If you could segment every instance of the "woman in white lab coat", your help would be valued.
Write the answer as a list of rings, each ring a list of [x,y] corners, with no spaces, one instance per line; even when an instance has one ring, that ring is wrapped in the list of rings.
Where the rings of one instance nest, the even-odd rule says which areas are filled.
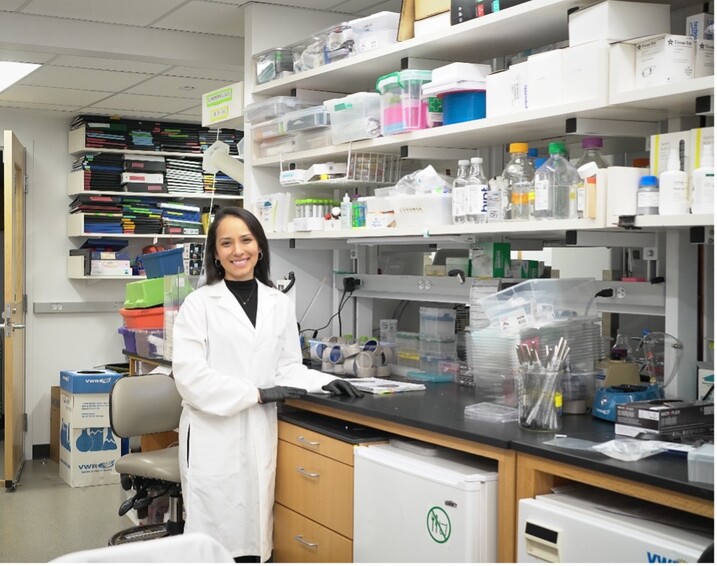
[[[363,395],[347,382],[302,366],[294,304],[289,298],[273,287],[269,275],[269,246],[261,225],[251,213],[241,208],[228,207],[220,209],[208,231],[205,258],[207,284],[190,294],[182,305],[173,328],[173,374],[184,404],[179,429],[179,456],[186,515],[185,532],[205,532],[221,542],[238,561],[267,561],[272,555],[273,511],[277,445],[277,401],[322,391],[354,397]]]

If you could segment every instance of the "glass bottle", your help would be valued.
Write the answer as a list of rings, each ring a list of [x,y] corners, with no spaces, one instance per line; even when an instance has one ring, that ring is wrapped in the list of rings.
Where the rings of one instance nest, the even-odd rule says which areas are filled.
[[[658,180],[656,176],[642,176],[637,192],[637,202],[636,215],[655,215],[659,214],[659,195]]]
[[[467,210],[467,185],[470,162],[469,160],[458,160],[458,170],[457,175],[453,183],[452,192],[452,214],[454,224],[461,224],[466,223],[467,219],[466,214]]]
[[[469,223],[486,223],[488,218],[488,182],[483,172],[482,165],[483,159],[480,157],[473,157],[470,161],[470,168],[466,188],[466,218]]]
[[[578,218],[594,218],[596,213],[596,205],[597,199],[596,190],[597,181],[595,174],[583,179],[578,187],[577,192],[577,210]],[[601,137],[585,137],[582,141],[583,154],[575,164],[575,168],[579,170],[583,166],[589,163],[593,162],[599,170],[609,167],[601,152],[603,141]]]
[[[632,361],[634,357],[633,351],[629,341],[629,337],[618,328],[615,343],[611,349],[610,356],[612,360]]]
[[[527,156],[528,147],[527,143],[510,143],[509,150],[511,157],[502,174],[504,200],[503,205],[504,209],[503,220],[511,219],[529,220],[529,194],[535,171]]]

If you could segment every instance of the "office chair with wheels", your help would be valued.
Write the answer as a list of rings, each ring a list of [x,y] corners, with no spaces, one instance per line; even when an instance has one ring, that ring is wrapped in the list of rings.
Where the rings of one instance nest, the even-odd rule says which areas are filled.
[[[137,526],[118,532],[109,539],[108,545],[114,545],[181,534],[184,527],[180,476],[177,445],[156,451],[128,453],[115,461],[115,469],[120,475],[122,487],[126,490],[134,488],[135,494],[120,505],[119,515],[123,516],[133,508],[141,512],[147,509],[154,499],[169,493],[169,520],[163,524]],[[175,430],[179,424],[182,401],[172,377],[161,373],[122,377],[115,383],[110,394],[109,406],[111,430],[119,437],[124,438]]]

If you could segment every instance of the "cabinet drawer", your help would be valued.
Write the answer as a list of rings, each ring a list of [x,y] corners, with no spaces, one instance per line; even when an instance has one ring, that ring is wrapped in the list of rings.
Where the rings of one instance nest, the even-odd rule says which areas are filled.
[[[279,439],[284,440],[295,445],[328,457],[353,467],[353,445],[338,440],[317,432],[289,423],[283,421],[279,421]]]
[[[352,541],[277,503],[274,507],[274,546],[273,559],[275,563],[299,562],[306,563],[334,562],[339,563],[352,562]]]
[[[278,452],[275,501],[349,538],[353,539],[353,467],[344,464],[296,446],[288,442],[279,440]]]

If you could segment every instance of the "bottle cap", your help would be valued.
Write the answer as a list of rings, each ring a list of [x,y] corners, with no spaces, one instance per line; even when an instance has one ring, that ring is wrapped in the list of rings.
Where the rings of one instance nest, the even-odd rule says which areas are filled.
[[[469,165],[470,163],[470,161],[466,159],[462,159],[458,161],[459,166],[460,165]]]
[[[472,157],[470,160],[471,164],[472,163],[482,164],[483,160],[483,158],[479,157]]]
[[[564,153],[565,151],[565,146],[563,142],[551,142],[548,149],[550,154],[552,155],[558,153]]]
[[[582,140],[582,149],[595,148],[603,148],[603,141],[601,137],[587,137]]]
[[[527,152],[528,156],[530,157],[537,158],[538,156],[538,148],[529,148]]]
[[[577,171],[582,180],[596,175],[599,169],[597,165],[594,161],[585,164],[579,167]]]
[[[536,170],[540,168],[547,160],[547,158],[543,157],[537,157],[535,161],[535,168]]]
[[[658,184],[658,180],[656,176],[642,176],[639,184],[642,186],[657,186]]]
[[[527,153],[528,149],[528,144],[523,142],[523,143],[519,142],[517,143],[511,143],[509,146],[509,153]]]

